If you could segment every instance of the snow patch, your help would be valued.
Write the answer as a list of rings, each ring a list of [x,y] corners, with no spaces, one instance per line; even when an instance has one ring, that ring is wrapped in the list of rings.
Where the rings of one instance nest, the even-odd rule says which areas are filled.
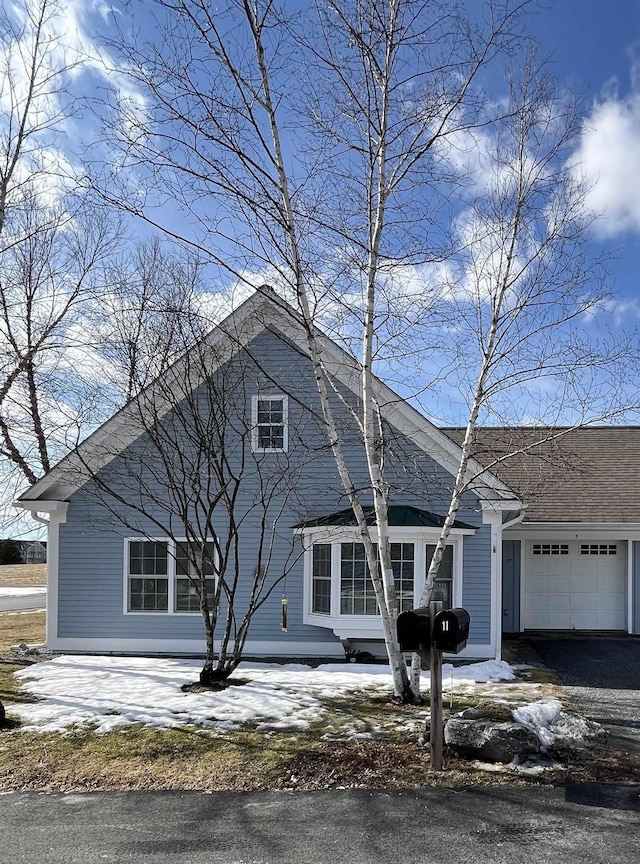
[[[40,596],[46,593],[47,589],[46,586],[31,586],[29,587],[0,587],[0,598],[22,598],[34,596]]]
[[[88,656],[58,656],[15,673],[24,691],[40,699],[34,704],[11,704],[11,713],[22,720],[25,730],[45,732],[63,732],[74,726],[89,726],[103,733],[134,724],[155,728],[177,728],[190,725],[213,729],[236,729],[247,723],[254,724],[261,730],[304,731],[319,720],[327,709],[326,699],[344,697],[359,691],[388,693],[392,686],[390,670],[386,665],[331,663],[314,668],[301,664],[273,664],[243,663],[233,675],[249,683],[215,692],[181,692],[182,684],[197,680],[201,665],[200,661],[162,658]],[[503,661],[488,661],[457,667],[448,664],[442,669],[447,688],[467,693],[483,689],[489,682],[514,680],[515,676],[511,667]],[[425,690],[429,687],[429,674],[422,672],[422,685]]]
[[[549,747],[557,743],[583,745],[594,737],[593,726],[586,720],[578,715],[566,712],[559,700],[552,697],[548,697],[513,710],[513,716],[516,721],[537,733],[543,747]]]

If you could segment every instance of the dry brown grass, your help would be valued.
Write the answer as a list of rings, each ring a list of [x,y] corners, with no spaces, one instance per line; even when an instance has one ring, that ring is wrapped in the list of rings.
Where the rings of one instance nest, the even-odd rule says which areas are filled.
[[[36,644],[43,643],[45,638],[45,610],[14,612],[0,612],[0,655],[7,653],[11,646],[24,642],[28,644]]]
[[[86,731],[64,736],[6,731],[0,741],[0,790],[74,791],[175,789],[204,791],[307,790],[334,788],[404,788],[428,786],[465,786],[526,785],[534,781],[507,775],[487,773],[450,757],[442,774],[430,770],[428,754],[412,740],[391,742],[319,742],[314,737],[279,734],[267,736],[253,732],[239,732],[216,736],[192,730],[159,731],[135,728],[100,736]]]
[[[46,585],[46,564],[33,565],[21,564],[19,565],[6,565],[0,566],[0,587],[25,587]]]
[[[634,768],[603,750],[594,758],[595,752],[569,759],[568,769],[539,776],[519,776],[506,769],[488,771],[446,753],[444,773],[431,771],[428,751],[417,745],[417,735],[405,729],[412,715],[417,720],[421,708],[401,707],[380,698],[368,700],[361,695],[350,700],[328,700],[328,712],[322,723],[303,734],[268,733],[252,730],[211,732],[188,727],[172,731],[133,727],[101,735],[87,729],[75,729],[66,734],[22,732],[16,723],[0,733],[0,791],[194,790],[205,791],[306,790],[337,788],[404,788],[560,784],[574,778],[632,783],[637,779]],[[6,703],[31,700],[19,692],[13,674],[20,664],[0,663],[0,698]],[[372,727],[386,726],[384,739],[344,740],[345,726],[364,730],[370,722]],[[326,740],[328,729],[337,733],[335,740]]]

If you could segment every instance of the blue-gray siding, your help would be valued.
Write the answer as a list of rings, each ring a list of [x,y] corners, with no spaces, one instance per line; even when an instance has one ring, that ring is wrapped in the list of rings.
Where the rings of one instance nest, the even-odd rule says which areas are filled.
[[[136,517],[135,523],[129,510],[100,491],[95,481],[90,481],[70,497],[67,520],[60,530],[59,605],[58,635],[62,637],[156,639],[161,652],[163,639],[201,639],[204,628],[199,615],[123,614],[125,536],[146,533],[160,537],[164,533],[148,519]],[[243,373],[245,392],[232,391],[240,411],[250,418],[252,394],[280,391],[289,394],[290,451],[287,455],[265,454],[265,464],[282,462],[295,480],[295,494],[275,494],[273,513],[282,507],[277,530],[282,539],[275,551],[271,574],[283,573],[294,539],[291,525],[348,506],[324,432],[313,414],[320,411],[313,376],[308,361],[285,340],[267,330],[252,342],[250,351],[218,373],[226,383],[233,382],[236,362],[247,365]],[[408,503],[442,514],[446,509],[452,477],[399,432],[391,429],[391,450],[385,462],[393,503]],[[248,638],[252,641],[300,641],[336,643],[332,631],[302,624],[303,567],[298,545],[285,586],[278,586],[254,618]],[[485,644],[490,641],[491,612],[490,603],[490,528],[482,525],[481,512],[476,496],[467,495],[458,518],[479,528],[476,535],[464,538],[464,572],[463,603],[472,616],[471,643]],[[135,464],[159,503],[162,499],[162,482],[144,468],[149,446],[144,434],[100,472],[105,485],[126,493]],[[341,439],[355,483],[366,486],[368,477],[359,438],[336,395],[333,408],[342,418]],[[250,518],[243,529],[240,559],[241,572],[252,573],[259,533],[258,519]],[[289,632],[281,633],[281,599],[284,587],[289,603]],[[171,507],[160,503],[149,506],[149,514],[164,520]],[[244,608],[248,595],[248,582],[239,589],[237,607]],[[255,495],[254,478],[248,477],[244,495]],[[342,395],[354,403],[353,395],[344,391]],[[250,357],[260,359],[254,366]]]
[[[506,633],[515,633],[520,632],[521,561],[521,540],[503,540],[502,605],[502,630]]]
[[[633,615],[632,632],[636,634],[640,634],[640,542],[634,540],[633,545],[633,563],[632,586]]]

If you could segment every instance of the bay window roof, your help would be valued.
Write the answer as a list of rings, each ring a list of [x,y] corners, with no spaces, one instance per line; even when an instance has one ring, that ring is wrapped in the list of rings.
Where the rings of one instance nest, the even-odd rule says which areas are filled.
[[[388,510],[389,527],[432,527],[441,528],[444,523],[445,517],[411,505],[389,505]],[[294,528],[306,528],[326,526],[357,526],[357,520],[351,507],[295,525]],[[371,526],[375,525],[375,511],[373,506],[365,506],[363,509],[367,524]],[[455,519],[452,528],[457,529],[475,530],[475,526]]]

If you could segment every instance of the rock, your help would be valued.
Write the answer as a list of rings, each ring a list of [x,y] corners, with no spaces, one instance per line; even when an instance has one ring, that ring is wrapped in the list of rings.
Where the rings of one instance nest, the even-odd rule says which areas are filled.
[[[515,758],[525,758],[540,751],[540,741],[535,732],[515,722],[506,722],[498,723],[487,720],[464,719],[458,715],[447,721],[444,734],[445,743],[464,756],[492,762],[509,763]]]
[[[0,728],[3,728],[5,724],[5,720],[6,718],[4,707],[1,701],[0,702]]]

